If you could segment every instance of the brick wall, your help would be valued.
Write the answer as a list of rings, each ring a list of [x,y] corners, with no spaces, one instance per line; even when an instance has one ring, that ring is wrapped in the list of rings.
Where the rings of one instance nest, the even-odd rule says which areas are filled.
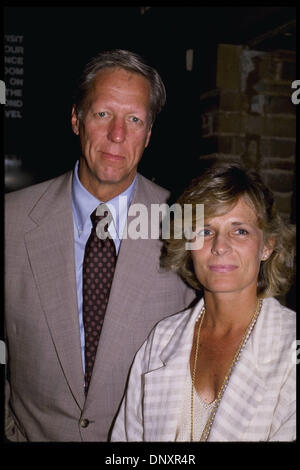
[[[285,218],[294,220],[291,211],[294,183],[295,156],[296,140],[296,106],[292,104],[291,97],[292,91],[291,84],[296,78],[296,58],[294,52],[286,51],[274,51],[270,52],[254,51],[241,46],[222,44],[218,46],[217,58],[216,87],[202,94],[200,98],[200,110],[202,122],[202,138],[199,159],[203,162],[212,158],[233,159],[240,159],[248,166],[255,168],[274,193],[279,211]]]

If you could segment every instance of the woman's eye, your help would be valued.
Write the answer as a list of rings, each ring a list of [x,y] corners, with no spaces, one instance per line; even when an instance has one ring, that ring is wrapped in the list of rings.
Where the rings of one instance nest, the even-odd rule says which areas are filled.
[[[204,230],[200,230],[197,234],[198,236],[202,236],[206,237],[211,235],[212,232],[208,229],[202,229]]]
[[[239,235],[248,235],[249,233],[247,230],[243,229],[239,229],[235,232]]]
[[[102,118],[106,116],[107,114],[107,113],[103,111],[101,112],[96,113],[98,114],[98,116]]]

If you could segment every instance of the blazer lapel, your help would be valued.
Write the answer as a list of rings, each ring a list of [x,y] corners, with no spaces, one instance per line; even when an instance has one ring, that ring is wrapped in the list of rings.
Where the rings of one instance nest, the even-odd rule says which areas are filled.
[[[153,256],[153,252],[158,252],[161,247],[161,240],[141,239],[134,240],[128,236],[122,240],[118,257],[116,273],[113,282],[106,318],[109,318],[112,313],[117,321],[120,322],[121,328],[124,328],[124,320],[123,311],[131,311],[131,324],[134,325],[134,315],[139,315],[145,298],[145,294],[151,285],[151,279],[149,279],[149,272],[147,269],[147,264],[152,261]],[[156,202],[152,200],[149,201],[149,195],[145,194],[143,187],[138,175],[136,190],[131,204],[138,203],[146,207],[148,215],[148,223],[149,231],[151,222],[150,213],[151,203]],[[135,216],[127,216],[127,230],[132,222]],[[128,296],[128,292],[135,292],[134,302],[132,302],[132,295]]]
[[[195,307],[191,314],[186,317],[185,323],[180,325],[175,331],[169,342],[162,352],[160,357],[162,364],[161,368],[150,371],[144,376],[145,384],[144,421],[146,426],[144,439],[147,441],[175,441],[177,428],[181,413],[184,387],[187,370],[189,363],[192,340],[196,318],[200,312],[203,305],[202,299]]]
[[[71,391],[79,407],[82,408],[84,400],[84,381],[80,349],[80,335],[79,330],[74,253],[74,233],[71,200],[71,190],[72,172],[55,179],[29,215],[36,227],[25,234],[25,241],[31,265],[41,302],[60,363]]]
[[[160,252],[155,246],[162,247],[159,240],[123,238],[118,256],[116,269],[111,289],[109,301],[99,342],[92,376],[87,398],[87,402],[94,399],[102,385],[107,381],[107,369],[103,366],[108,363],[110,368],[117,366],[124,362],[124,357],[128,357],[130,363],[136,350],[130,351],[128,340],[139,322],[145,298],[145,294],[151,287],[152,280],[147,267],[153,260],[153,253]],[[150,202],[157,202],[150,199],[148,195],[144,193],[143,187],[138,176],[136,191],[132,203],[139,203],[147,207],[149,218],[148,222],[150,227]],[[129,226],[134,217],[127,217],[127,228]],[[153,318],[149,318],[149,329],[153,324]],[[122,344],[126,344],[126,348],[122,348]]]
[[[229,382],[217,411],[208,441],[243,441],[247,440],[247,432],[250,424],[265,393],[266,373],[269,368],[261,367],[261,363],[268,358],[272,350],[272,344],[266,345],[271,340],[265,334],[261,327],[261,322],[263,315],[262,311],[244,349],[241,354],[240,358],[232,372]],[[261,350],[259,354],[257,348],[258,344],[263,344],[264,351]]]

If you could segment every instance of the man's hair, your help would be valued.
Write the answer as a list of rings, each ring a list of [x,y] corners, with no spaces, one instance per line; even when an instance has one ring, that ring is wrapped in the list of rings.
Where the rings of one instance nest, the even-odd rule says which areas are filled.
[[[241,197],[256,213],[258,226],[263,230],[264,242],[268,247],[268,241],[274,240],[273,252],[267,260],[261,262],[258,278],[257,295],[261,298],[265,297],[283,295],[288,291],[294,274],[295,248],[295,227],[285,221],[277,212],[272,192],[267,188],[258,174],[253,170],[244,168],[239,162],[224,163],[218,162],[201,176],[193,180],[191,184],[177,200],[183,210],[184,204],[190,204],[194,207],[198,204],[204,204],[204,219],[223,215],[233,208]],[[166,243],[166,249],[165,256],[162,260],[162,265],[166,268],[176,272],[190,285],[201,292],[203,288],[196,277],[191,256],[191,252],[185,249],[186,240],[183,231],[179,239],[174,237],[174,226],[173,235]]]
[[[79,120],[83,119],[88,105],[88,97],[98,73],[103,69],[110,68],[121,68],[133,73],[139,74],[143,76],[148,80],[150,87],[150,106],[148,119],[149,123],[149,128],[153,123],[157,114],[162,110],[166,100],[166,91],[162,80],[156,69],[152,67],[138,54],[127,50],[116,49],[114,50],[101,52],[90,60],[85,67],[79,80],[74,95],[74,103],[76,112]]]

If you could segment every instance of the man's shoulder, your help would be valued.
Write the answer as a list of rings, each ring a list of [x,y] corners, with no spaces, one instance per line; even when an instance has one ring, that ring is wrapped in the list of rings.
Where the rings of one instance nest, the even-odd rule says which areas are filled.
[[[21,204],[24,208],[24,205],[30,205],[41,198],[51,187],[55,190],[55,189],[67,184],[72,174],[72,171],[68,171],[68,172],[42,182],[37,183],[21,189],[14,191],[5,194],[5,202],[6,206]]]
[[[159,203],[166,202],[170,196],[170,192],[164,188],[138,173],[137,176],[137,191],[138,195],[142,194],[145,198],[154,203],[155,202]]]

